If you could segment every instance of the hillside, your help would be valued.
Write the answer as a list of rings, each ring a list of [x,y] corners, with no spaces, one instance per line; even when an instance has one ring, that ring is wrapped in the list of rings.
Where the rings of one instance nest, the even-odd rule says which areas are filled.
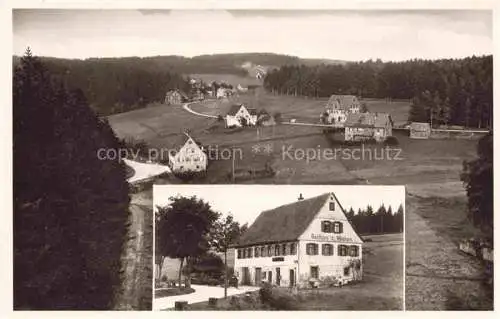
[[[322,64],[345,64],[346,61],[323,59],[302,59],[296,56],[270,53],[232,53],[230,54],[223,54],[201,55],[190,58],[181,56],[169,55],[170,56],[135,57],[102,58],[74,59],[67,59],[48,57],[41,57],[41,60],[64,65],[79,63],[80,64],[106,63],[113,62],[119,63],[140,64],[142,68],[150,70],[158,70],[186,74],[232,74],[244,76],[247,75],[247,70],[242,66],[247,63],[254,65],[260,65],[269,68],[279,67],[285,65],[298,65],[303,64],[308,66],[312,66]],[[14,65],[18,63],[19,57],[14,55],[13,59]]]

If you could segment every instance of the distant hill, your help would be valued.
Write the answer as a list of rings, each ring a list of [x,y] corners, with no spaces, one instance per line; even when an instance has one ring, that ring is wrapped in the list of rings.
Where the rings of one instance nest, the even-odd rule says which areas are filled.
[[[294,56],[270,53],[232,53],[228,54],[200,55],[191,58],[173,55],[169,56],[135,57],[102,58],[74,59],[65,59],[49,57],[42,57],[42,60],[64,65],[73,64],[80,62],[85,64],[94,62],[109,63],[114,62],[135,64],[141,64],[141,69],[166,71],[184,74],[233,74],[243,76],[249,75],[254,78],[255,74],[254,66],[261,66],[267,70],[271,68],[278,68],[284,65],[298,65],[303,64],[308,66],[312,66],[322,64],[343,64],[347,63],[346,61],[325,59],[304,59]],[[19,56],[14,56],[13,61],[15,65],[19,61]]]

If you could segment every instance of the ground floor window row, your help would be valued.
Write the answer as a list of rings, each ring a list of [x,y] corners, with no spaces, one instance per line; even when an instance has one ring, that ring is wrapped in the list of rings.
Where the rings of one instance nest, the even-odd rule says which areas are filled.
[[[341,245],[343,244],[337,246],[337,256],[342,256],[359,257],[359,246],[355,245]],[[335,256],[334,246],[333,244],[321,244],[322,256]],[[313,243],[307,243],[306,246],[306,255],[319,255],[319,244]]]
[[[240,259],[266,257],[296,255],[297,253],[297,243],[285,243],[281,244],[277,244],[260,246],[254,247],[242,248],[237,250],[237,258]]]

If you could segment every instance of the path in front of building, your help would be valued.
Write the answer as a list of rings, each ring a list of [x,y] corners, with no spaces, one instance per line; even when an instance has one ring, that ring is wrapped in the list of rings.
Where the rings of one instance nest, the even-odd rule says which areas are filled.
[[[174,296],[159,298],[154,299],[153,304],[153,310],[158,310],[171,309],[175,307],[175,301],[185,301],[189,304],[202,302],[206,302],[210,298],[224,298],[224,288],[215,286],[191,285],[195,292],[186,295]],[[229,296],[241,294],[258,290],[260,287],[241,286],[237,288],[232,287],[228,287],[227,291],[227,295]]]

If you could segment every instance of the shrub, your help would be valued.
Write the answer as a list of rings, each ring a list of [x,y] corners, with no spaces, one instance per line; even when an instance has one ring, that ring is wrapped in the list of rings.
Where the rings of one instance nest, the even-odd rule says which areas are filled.
[[[294,296],[287,293],[279,289],[274,288],[266,282],[259,291],[260,300],[264,305],[268,305],[271,309],[278,310],[297,310],[297,304],[296,299]]]
[[[388,136],[390,137],[387,137],[384,143],[387,145],[392,146],[400,145],[399,144],[399,142],[397,138],[393,136]]]

